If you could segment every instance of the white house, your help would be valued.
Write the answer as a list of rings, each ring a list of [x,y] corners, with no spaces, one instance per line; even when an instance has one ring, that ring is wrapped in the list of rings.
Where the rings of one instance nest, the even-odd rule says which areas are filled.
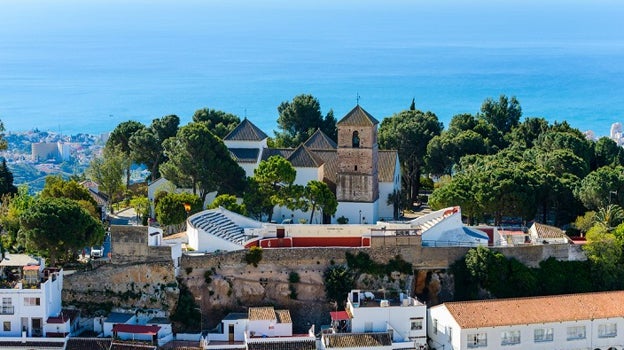
[[[314,332],[314,326],[311,327],[307,334],[292,334],[292,321],[289,310],[276,310],[272,307],[250,307],[248,313],[247,328],[245,332],[245,342],[248,350],[283,349],[291,349],[316,350],[316,338]]]
[[[357,290],[352,290],[348,295],[345,312],[331,312],[332,328],[323,332],[321,344],[322,349],[333,348],[353,348],[361,346],[382,349],[426,349],[427,341],[426,320],[427,308],[425,304],[403,293],[394,296]]]
[[[428,333],[431,349],[453,349],[457,350],[470,349],[562,349],[619,350],[624,349],[624,291],[605,292],[506,299],[501,299],[447,303],[430,308],[428,312]]]
[[[150,317],[151,313],[139,312],[133,313],[115,312],[111,312],[103,322],[103,337],[111,337],[123,340],[132,340],[147,341],[160,346],[172,340],[173,336],[172,326],[168,319],[163,317]]]
[[[56,336],[64,337],[70,333],[70,319],[63,315],[61,309],[61,295],[63,284],[63,271],[55,268],[45,268],[43,259],[37,259],[21,254],[6,254],[0,264],[1,273],[0,278],[0,297],[2,301],[0,312],[0,338],[14,337],[19,338],[32,338]]]

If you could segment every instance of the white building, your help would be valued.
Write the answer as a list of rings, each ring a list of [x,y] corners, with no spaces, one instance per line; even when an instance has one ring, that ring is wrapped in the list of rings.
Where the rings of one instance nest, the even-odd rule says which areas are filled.
[[[173,333],[171,324],[167,318],[161,317],[152,317],[150,312],[146,312],[124,313],[125,312],[111,312],[105,320],[103,320],[102,331],[104,337],[111,337],[122,340],[143,341],[150,342],[155,345],[161,346],[173,339]]]
[[[624,348],[624,291],[604,292],[508,299],[502,299],[447,303],[430,308],[428,312],[428,333],[431,349],[461,350],[466,349],[548,349],[565,350],[569,349],[610,350],[620,350]]]
[[[379,298],[372,292],[364,292],[360,290],[352,290],[348,295],[346,310],[342,312],[331,312],[332,328],[323,332],[321,343],[321,349],[338,348],[354,348],[362,346],[378,349],[425,349],[427,342],[426,320],[427,308],[425,304],[405,294],[401,293],[393,298],[387,297],[382,293]]]
[[[292,319],[288,310],[276,310],[272,307],[253,307],[248,309],[248,315],[247,328],[245,332],[245,342],[248,350],[287,349],[316,350],[316,339],[313,325],[306,334],[293,334],[292,329]]]
[[[0,297],[2,301],[0,312],[0,338],[14,337],[22,339],[55,336],[65,337],[70,331],[70,320],[61,313],[61,294],[63,286],[63,271],[53,268],[45,268],[43,259],[35,259],[29,256],[21,254],[6,254],[0,265],[1,270],[0,285]]]

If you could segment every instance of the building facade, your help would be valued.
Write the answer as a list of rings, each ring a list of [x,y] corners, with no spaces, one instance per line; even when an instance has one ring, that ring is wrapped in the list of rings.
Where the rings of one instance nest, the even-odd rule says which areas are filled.
[[[431,349],[543,349],[572,350],[577,349],[600,350],[620,350],[624,348],[624,291],[590,293],[524,298],[489,300],[447,303],[430,308],[428,312],[428,334]]]

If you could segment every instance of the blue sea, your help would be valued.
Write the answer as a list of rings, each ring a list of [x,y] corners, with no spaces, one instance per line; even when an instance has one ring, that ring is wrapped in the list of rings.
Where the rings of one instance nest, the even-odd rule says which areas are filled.
[[[624,2],[612,0],[583,1],[385,0],[217,1],[203,0],[1,0],[0,5],[0,116],[8,132],[36,128],[69,134],[110,132],[120,121],[135,120],[149,124],[153,118],[176,113],[186,124],[195,110],[205,107],[223,110],[249,119],[269,133],[276,129],[277,105],[305,92],[319,98],[323,114],[332,109],[338,119],[355,106],[358,95],[360,105],[379,120],[408,108],[413,97],[418,109],[433,111],[445,125],[458,113],[477,113],[483,100],[503,94],[519,98],[525,116],[541,116],[552,122],[565,120],[583,131],[591,129],[598,135],[608,135],[611,123],[624,121]]]

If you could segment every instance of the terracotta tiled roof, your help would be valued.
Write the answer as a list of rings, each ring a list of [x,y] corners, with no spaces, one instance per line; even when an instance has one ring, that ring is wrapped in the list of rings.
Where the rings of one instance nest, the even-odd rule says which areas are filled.
[[[251,320],[274,320],[276,319],[276,315],[275,311],[273,307],[251,307],[248,311],[248,319]]]
[[[111,345],[110,350],[155,350],[158,348],[157,347],[153,345],[144,344],[130,343],[116,342]]]
[[[323,160],[310,151],[302,144],[293,151],[287,159],[291,163],[293,167],[297,167],[318,168],[323,164]]]
[[[260,129],[252,123],[246,118],[229,133],[224,138],[224,140],[250,141],[260,141],[266,139],[268,136]]]
[[[316,342],[314,338],[309,340],[286,341],[264,342],[248,342],[247,347],[248,350],[316,350]]]
[[[87,349],[96,350],[107,350],[110,348],[112,340],[111,338],[72,338],[74,337],[68,339],[67,343],[66,350],[83,350]]]
[[[618,317],[624,316],[624,291],[589,293],[562,295],[505,299],[445,303],[433,308],[445,307],[455,319],[459,326],[465,329],[524,324],[533,324]]]
[[[304,144],[308,149],[317,150],[336,150],[337,146],[336,142],[331,139],[324,133],[318,128],[313,135],[304,142]]]
[[[358,105],[357,105],[340,120],[336,125],[361,126],[370,126],[375,125],[379,123],[374,117]]]
[[[397,158],[397,151],[391,150],[380,150],[378,153],[378,178],[379,182],[393,182],[395,174]]]
[[[186,231],[182,231],[174,234],[163,237],[163,240],[167,240],[182,239],[188,240],[187,232]]]
[[[228,148],[234,160],[241,163],[256,163],[260,150],[256,148]]]
[[[326,348],[344,348],[365,347],[392,346],[392,338],[388,332],[384,332],[382,333],[345,333],[327,334],[323,336],[326,338]]]
[[[275,313],[277,317],[277,322],[280,323],[292,323],[292,321],[289,310],[275,310]]]
[[[534,223],[535,229],[537,233],[538,238],[565,238],[567,237],[564,232],[564,231],[556,227],[542,224],[538,223]]]

